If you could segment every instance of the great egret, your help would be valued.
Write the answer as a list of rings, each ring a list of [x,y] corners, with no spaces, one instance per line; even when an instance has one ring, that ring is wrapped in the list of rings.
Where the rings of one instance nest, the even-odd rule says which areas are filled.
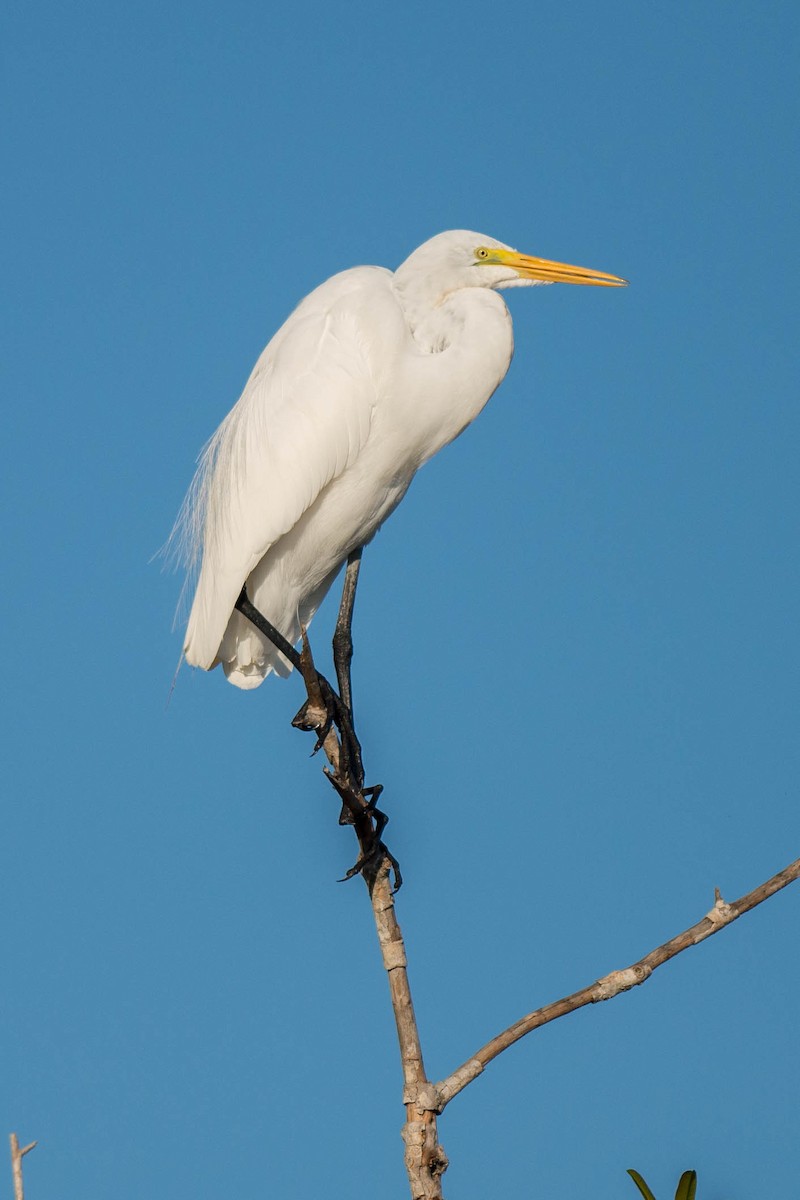
[[[360,551],[404,497],[416,471],[474,420],[505,376],[513,353],[512,322],[498,289],[556,282],[617,287],[627,282],[617,276],[524,255],[496,240],[474,232],[452,231],[437,235],[415,250],[395,272],[375,266],[356,267],[331,277],[302,301],[262,352],[241,397],[207,445],[176,526],[192,561],[201,565],[184,644],[186,662],[209,670],[221,663],[228,681],[243,689],[256,688],[271,671],[288,676],[292,662],[239,609],[246,599],[294,646],[348,559],[337,672],[344,654],[349,684],[349,625]]]

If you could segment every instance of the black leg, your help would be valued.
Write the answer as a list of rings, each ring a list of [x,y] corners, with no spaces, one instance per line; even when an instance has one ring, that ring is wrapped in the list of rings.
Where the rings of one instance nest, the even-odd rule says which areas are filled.
[[[302,670],[300,654],[276,628],[272,625],[250,601],[244,584],[234,607],[248,620],[298,669]]]
[[[304,704],[292,723],[296,728],[316,731],[317,739],[313,754],[320,749],[332,724],[336,723],[342,736],[343,751],[347,756],[359,784],[363,784],[363,770],[361,748],[354,730],[349,708],[334,691],[326,679],[316,669],[303,630],[304,654],[300,654],[248,599],[245,584],[234,607],[247,619],[301,672],[308,687],[309,678],[313,677],[318,688],[318,695],[327,715],[322,725],[309,724],[306,718],[308,702]],[[349,608],[352,614],[352,600]]]
[[[371,889],[377,869],[387,858],[395,876],[394,892],[403,884],[399,866],[380,838],[388,818],[376,807],[382,788],[380,784],[365,788],[361,748],[353,726],[350,666],[353,652],[351,626],[355,595],[362,551],[358,549],[348,558],[342,600],[334,638],[334,657],[340,694],[336,693],[326,679],[316,670],[305,630],[302,630],[303,652],[299,653],[250,601],[244,585],[235,606],[303,675],[309,698],[292,722],[295,727],[316,732],[317,740],[314,752],[320,749],[332,724],[336,724],[340,737],[340,759],[336,775],[326,768],[324,772],[341,797],[343,804],[340,822],[356,826],[361,848],[358,860],[346,874],[345,880],[362,873]],[[309,705],[318,713],[311,719]]]
[[[340,695],[352,718],[353,712],[351,674],[350,670],[353,652],[353,647],[351,627],[358,578],[363,548],[359,547],[348,556],[339,612],[333,638],[333,657]]]

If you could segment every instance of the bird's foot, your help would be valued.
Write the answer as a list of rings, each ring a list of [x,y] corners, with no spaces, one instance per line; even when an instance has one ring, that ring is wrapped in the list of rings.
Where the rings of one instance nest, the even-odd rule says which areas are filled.
[[[362,750],[355,731],[349,709],[324,676],[316,670],[305,628],[302,631],[303,648],[300,657],[299,667],[303,675],[308,697],[292,721],[293,727],[318,734],[312,754],[316,754],[324,745],[325,741],[334,725],[339,730],[342,762],[339,769],[344,778],[351,774],[358,789],[363,787],[363,769]]]
[[[359,788],[356,792],[351,792],[347,787],[341,787],[334,776],[329,773],[332,782],[339,792],[343,801],[339,819],[339,825],[355,825],[357,816],[371,815],[375,822],[376,833],[379,837],[388,822],[388,817],[376,807],[377,800],[383,790],[382,784]]]
[[[398,863],[380,838],[389,818],[376,805],[383,788],[380,784],[365,788],[361,747],[354,729],[351,710],[329,683],[316,669],[306,631],[302,628],[302,648],[297,665],[303,676],[308,698],[291,723],[295,728],[316,733],[317,739],[313,753],[324,747],[334,728],[338,731],[338,739],[333,733],[334,743],[327,747],[334,769],[325,768],[324,772],[343,802],[339,823],[354,825],[359,839],[360,853],[356,862],[347,872],[342,881],[363,875],[371,891],[381,866],[386,863],[394,876],[394,893],[402,886],[402,877]]]
[[[388,822],[388,816],[376,806],[383,787],[379,784],[354,792],[331,772],[326,770],[326,775],[341,797],[343,804],[339,824],[357,825],[361,851],[357,860],[340,881],[344,882],[360,874],[364,877],[371,891],[382,863],[388,860],[390,870],[394,875],[393,893],[398,891],[402,884],[402,876],[398,862],[382,840],[382,833]]]
[[[379,872],[384,862],[388,861],[390,871],[394,877],[394,882],[391,890],[394,895],[400,890],[403,882],[401,871],[397,860],[381,840],[376,840],[375,844],[365,851],[361,852],[358,859],[339,882],[345,882],[359,875],[363,875],[371,892]]]
[[[293,727],[302,731],[315,733],[318,738],[312,751],[312,755],[316,754],[324,745],[326,739],[334,725],[336,712],[335,707],[323,688],[321,676],[316,687],[317,696],[308,698],[291,721]]]

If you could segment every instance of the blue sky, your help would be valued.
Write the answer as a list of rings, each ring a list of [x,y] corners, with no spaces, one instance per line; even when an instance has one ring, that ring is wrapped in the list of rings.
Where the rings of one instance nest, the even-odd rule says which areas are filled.
[[[510,294],[518,350],[507,380],[477,423],[426,469],[365,555],[356,621],[355,684],[369,777],[384,783],[392,846],[407,878],[398,901],[429,1073],[440,1078],[519,1015],[627,964],[707,912],[716,885],[734,899],[797,857],[798,475],[796,195],[798,7],[787,4],[559,4],[256,5],[26,4],[10,13],[4,34],[9,302],[4,496],[6,761],[1,1128],[41,1142],[25,1164],[30,1197],[102,1199],[404,1195],[399,1072],[388,1000],[361,883],[336,884],[355,852],[316,760],[289,722],[302,697],[296,679],[242,695],[214,676],[184,671],[166,708],[181,636],[170,627],[181,583],[150,560],[169,532],[200,448],[235,400],[259,351],[297,301],[332,272],[364,261],[393,266],[439,229],[470,227],[534,253],[617,272],[633,281],[625,292],[559,287]],[[447,1196],[634,1197],[625,1168],[639,1168],[661,1200],[688,1166],[699,1170],[701,1200],[741,1200],[791,1192],[800,1170],[796,1116],[799,893],[790,889],[628,995],[545,1028],[502,1057],[446,1111],[440,1133],[451,1160]],[[322,662],[335,608],[329,601],[312,628]]]

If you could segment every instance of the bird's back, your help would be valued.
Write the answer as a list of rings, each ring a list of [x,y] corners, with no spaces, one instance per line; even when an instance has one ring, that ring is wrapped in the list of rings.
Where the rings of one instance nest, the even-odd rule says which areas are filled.
[[[268,669],[282,668],[283,660],[232,610],[243,584],[262,562],[257,588],[248,588],[254,604],[270,575],[264,560],[297,525],[330,484],[350,468],[368,439],[382,381],[376,375],[375,346],[367,331],[399,328],[399,316],[391,288],[391,273],[380,268],[356,268],[333,277],[310,294],[291,315],[260,356],[241,397],[206,448],[182,518],[196,549],[202,544],[202,562],[185,641],[186,661],[209,669],[218,659],[230,670],[254,665],[253,687]],[[285,625],[285,606],[293,606],[295,621],[304,599],[324,582],[312,565],[282,556],[282,573],[293,565],[296,580],[279,613],[264,612],[280,628]],[[239,643],[243,657],[255,655],[258,662],[239,664]]]

